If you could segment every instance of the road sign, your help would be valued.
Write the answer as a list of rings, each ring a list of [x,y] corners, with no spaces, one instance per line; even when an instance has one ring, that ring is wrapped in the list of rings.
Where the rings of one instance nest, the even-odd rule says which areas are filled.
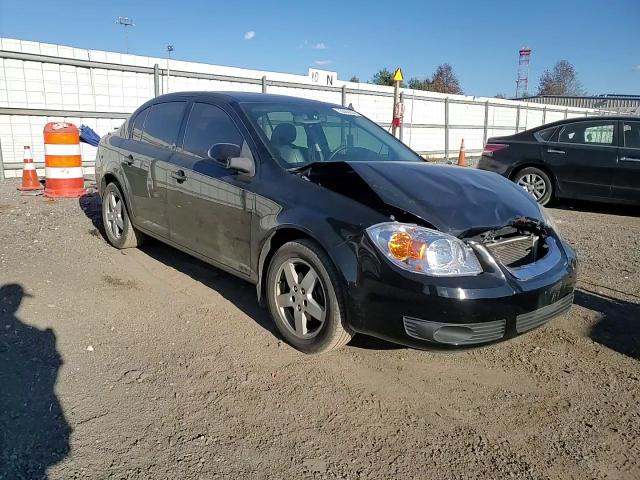
[[[402,68],[397,68],[393,76],[393,81],[395,82],[404,80],[403,79],[403,75],[401,69]]]

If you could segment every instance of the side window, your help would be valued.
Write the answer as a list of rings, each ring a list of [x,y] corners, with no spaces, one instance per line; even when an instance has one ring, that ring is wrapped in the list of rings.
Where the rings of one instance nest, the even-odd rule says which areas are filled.
[[[578,122],[566,125],[561,130],[559,136],[559,141],[566,143],[583,144],[606,145],[614,145],[615,121],[586,121],[584,122]]]
[[[206,158],[209,148],[216,143],[230,143],[242,146],[244,140],[242,135],[228,114],[218,107],[213,105],[201,103],[195,103],[189,116],[186,127],[183,146],[184,151],[202,158]]]
[[[141,140],[143,131],[144,122],[150,109],[150,106],[141,112],[136,116],[133,124],[132,133],[132,140]]]
[[[628,148],[636,148],[640,149],[640,122],[625,122],[623,127],[624,137],[624,146]]]
[[[536,132],[535,135],[538,140],[547,142],[550,141],[556,129],[556,127],[551,127],[553,128],[549,128]]]
[[[170,147],[176,143],[186,103],[184,102],[168,102],[152,105],[145,121],[142,136],[142,141],[161,147]]]

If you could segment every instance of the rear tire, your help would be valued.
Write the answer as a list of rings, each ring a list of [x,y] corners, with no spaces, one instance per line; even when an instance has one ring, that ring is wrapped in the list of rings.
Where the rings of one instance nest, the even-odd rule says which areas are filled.
[[[142,244],[144,238],[144,234],[136,230],[129,217],[127,205],[124,196],[116,183],[109,183],[105,189],[102,198],[102,217],[106,235],[108,240],[111,245],[119,249],[134,248]]]
[[[304,353],[322,353],[342,347],[352,339],[353,333],[346,322],[346,310],[343,298],[344,294],[335,268],[326,253],[314,242],[307,240],[297,240],[285,244],[276,252],[269,265],[266,289],[268,307],[278,329],[287,342]]]
[[[514,175],[513,180],[516,184],[532,195],[537,202],[542,205],[546,205],[553,200],[553,184],[547,173],[540,169],[535,167],[528,167],[519,171]]]

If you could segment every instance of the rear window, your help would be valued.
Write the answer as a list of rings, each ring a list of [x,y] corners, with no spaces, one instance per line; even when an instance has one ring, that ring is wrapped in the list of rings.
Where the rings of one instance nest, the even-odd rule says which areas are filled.
[[[539,131],[535,134],[538,139],[538,140],[545,141],[550,141],[556,129],[556,127],[551,127],[553,128],[549,128],[542,130]]]
[[[168,147],[175,146],[180,128],[186,104],[186,102],[167,102],[153,105],[147,115],[144,125],[142,136],[142,141],[161,147]]]
[[[586,121],[569,124],[563,127],[559,134],[559,141],[564,143],[604,145],[614,145],[615,121]]]
[[[133,124],[132,133],[132,139],[137,140],[141,140],[142,138],[143,128],[146,117],[149,110],[149,106],[141,112],[136,116]]]

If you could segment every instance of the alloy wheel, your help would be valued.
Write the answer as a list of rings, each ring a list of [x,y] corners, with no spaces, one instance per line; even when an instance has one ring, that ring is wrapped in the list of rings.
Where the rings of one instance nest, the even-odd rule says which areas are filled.
[[[124,230],[123,208],[123,204],[122,200],[116,192],[110,191],[107,196],[106,201],[106,205],[105,218],[107,223],[106,227],[115,239],[121,238]]]
[[[534,173],[527,173],[518,179],[517,184],[518,185],[534,196],[535,199],[539,201],[542,197],[543,198],[547,190],[546,184],[544,179],[540,176]]]
[[[327,312],[327,299],[324,286],[318,272],[307,262],[298,258],[290,258],[281,265],[275,277],[276,286],[274,290],[277,312],[285,326],[297,337],[303,339],[309,339],[315,337],[320,331],[325,321]]]

